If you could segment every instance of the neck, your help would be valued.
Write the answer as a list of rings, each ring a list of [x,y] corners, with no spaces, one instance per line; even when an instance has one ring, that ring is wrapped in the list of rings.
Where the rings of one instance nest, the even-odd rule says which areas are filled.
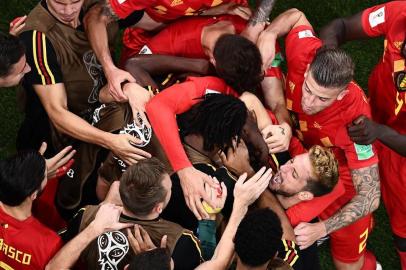
[[[203,137],[200,135],[191,134],[184,137],[184,141],[192,147],[198,151],[202,154],[206,156],[212,160],[216,160],[217,158],[217,152],[218,152],[216,148],[212,151],[208,151],[204,150],[204,146],[203,148],[204,142]]]
[[[287,209],[301,202],[301,200],[295,196],[288,197],[278,194],[276,196],[280,203],[284,209]]]
[[[144,216],[135,214],[124,207],[123,211],[122,213],[127,216],[137,219],[142,220],[153,220],[159,217],[159,214],[154,212]]]
[[[214,50],[216,43],[220,36],[224,35],[225,34],[235,34],[235,28],[233,24],[229,21],[221,21],[205,27],[204,26],[201,36],[201,43],[206,56],[210,56],[213,55]]]
[[[17,206],[12,207],[4,204],[0,202],[0,206],[3,211],[9,215],[20,221],[24,221],[32,215],[31,209],[32,211],[32,202],[28,197],[24,202]]]

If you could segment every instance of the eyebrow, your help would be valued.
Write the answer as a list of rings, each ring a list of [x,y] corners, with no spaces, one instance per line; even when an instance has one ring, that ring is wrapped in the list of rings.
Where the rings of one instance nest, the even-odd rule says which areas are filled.
[[[330,99],[332,98],[330,97],[324,97],[313,94],[312,90],[308,87],[308,85],[306,81],[304,81],[304,84],[305,86],[312,95],[314,95],[319,98]]]
[[[298,174],[296,169],[293,165],[293,170],[295,175],[296,175],[297,178],[299,178],[299,174]],[[295,158],[292,158],[292,165],[294,162]]]

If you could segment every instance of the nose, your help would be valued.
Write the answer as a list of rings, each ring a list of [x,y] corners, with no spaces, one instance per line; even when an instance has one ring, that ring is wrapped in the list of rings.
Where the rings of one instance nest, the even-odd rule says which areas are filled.
[[[307,104],[306,105],[310,107],[312,106],[315,101],[316,97],[315,95],[311,94],[309,95],[308,95],[306,99],[305,98]]]
[[[284,173],[289,172],[291,168],[290,164],[288,163],[285,164],[281,166],[280,167],[280,171]]]
[[[65,15],[72,15],[74,13],[74,9],[72,5],[66,5],[65,9],[64,10]]]

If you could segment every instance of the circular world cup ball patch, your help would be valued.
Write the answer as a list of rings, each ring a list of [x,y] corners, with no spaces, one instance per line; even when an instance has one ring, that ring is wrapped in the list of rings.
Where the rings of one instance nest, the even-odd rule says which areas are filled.
[[[405,92],[406,90],[406,72],[402,71],[396,74],[395,83],[398,91],[401,92]]]

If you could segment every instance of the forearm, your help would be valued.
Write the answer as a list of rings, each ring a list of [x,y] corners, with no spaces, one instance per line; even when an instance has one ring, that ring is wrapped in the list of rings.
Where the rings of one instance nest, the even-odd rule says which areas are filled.
[[[222,4],[219,5],[203,11],[200,13],[198,14],[201,16],[211,16],[218,15],[227,14],[228,9],[235,4],[231,2],[230,3],[226,3]]]
[[[341,17],[332,21],[327,25],[322,28],[320,32],[320,38],[325,46],[337,47],[344,43],[345,41],[345,25]]]
[[[111,19],[106,15],[103,12],[104,9],[101,3],[94,5],[91,9],[86,15],[84,20],[85,30],[93,50],[102,66],[105,71],[115,67],[110,52],[108,42],[107,26]]]
[[[162,75],[170,73],[184,73],[189,72],[204,75],[208,74],[209,68],[209,62],[204,59],[194,59],[181,57],[162,55],[138,55],[126,61],[125,69],[130,72],[134,77],[138,71],[134,70],[135,67],[140,68],[151,75]]]
[[[93,240],[99,235],[97,231],[93,229],[92,224],[91,224],[73,239],[63,246],[63,247],[51,260],[46,266],[46,270],[60,270],[71,269],[74,265],[78,259],[82,251],[87,247],[89,243]]]
[[[248,27],[265,26],[265,25],[276,2],[276,0],[262,0],[260,4],[258,6],[255,12],[248,22]]]
[[[178,130],[179,130],[176,120],[176,110],[172,110],[172,108],[164,102],[159,101],[159,99],[167,90],[154,97],[146,106],[146,111],[151,125],[157,138],[161,144],[164,151],[174,171],[176,172],[184,168],[191,167],[193,166],[190,162],[182,145]]]
[[[378,130],[379,134],[378,139],[384,144],[399,154],[405,157],[406,157],[406,135],[399,134],[398,132],[391,128],[385,125],[378,124]]]
[[[204,59],[194,59],[163,55],[138,55],[126,61],[125,69],[136,79],[137,83],[143,86],[151,86],[158,90],[158,86],[151,76],[158,75],[165,75],[173,72],[176,73],[185,73],[189,72],[203,75],[207,75],[209,72],[209,62]]]
[[[89,143],[96,144],[109,149],[109,143],[111,134],[107,132],[101,130],[91,125],[87,122],[78,116],[67,110],[63,108],[53,110],[47,112],[52,122],[55,126],[57,130],[74,138],[78,140],[83,141]]]
[[[263,129],[267,126],[273,124],[271,119],[261,101],[253,94],[248,92],[244,92],[240,97],[240,100],[242,100],[246,106],[250,111],[254,111],[258,126],[259,130]]]
[[[233,240],[237,231],[238,227],[248,210],[247,206],[241,206],[234,204],[232,212],[229,220],[225,230],[218,244],[212,259],[218,262],[220,267],[217,269],[227,269],[227,268],[231,262],[232,258],[234,254],[234,244]]]
[[[272,111],[277,119],[279,124],[285,123],[291,126],[291,122],[288,110],[287,111],[286,106],[284,102],[282,103],[284,104],[276,104],[272,110]]]
[[[271,22],[271,23],[265,30],[268,34],[272,34],[274,36],[275,40],[280,37],[284,36],[289,33],[290,30],[292,29],[302,21],[308,22],[304,14],[300,11],[294,8],[288,10],[281,14]]]
[[[265,101],[268,106],[275,115],[279,123],[280,124],[284,123],[291,124],[289,115],[288,111],[286,107],[285,97],[282,83],[281,79],[274,77],[265,77],[261,84],[261,86],[264,96]]]
[[[349,203],[344,206],[341,210],[327,220],[323,221],[325,225],[327,234],[349,225],[359,219],[376,210],[379,206],[380,194],[379,169],[377,164],[368,167],[351,171],[354,187],[357,193]]]
[[[330,46],[337,47],[341,45],[347,41],[352,40],[363,38],[367,38],[368,36],[364,31],[362,25],[362,12],[358,12],[360,13],[344,18],[339,18],[332,21],[327,25],[323,27],[320,31],[320,38],[323,42],[325,46]]]
[[[283,231],[283,238],[285,239],[294,241],[295,240],[293,230],[289,220],[285,213],[285,212],[281,205],[277,199],[274,194],[272,194],[269,190],[265,190],[261,195],[257,201],[257,206],[260,208],[269,208],[275,212],[279,218],[280,219]]]

